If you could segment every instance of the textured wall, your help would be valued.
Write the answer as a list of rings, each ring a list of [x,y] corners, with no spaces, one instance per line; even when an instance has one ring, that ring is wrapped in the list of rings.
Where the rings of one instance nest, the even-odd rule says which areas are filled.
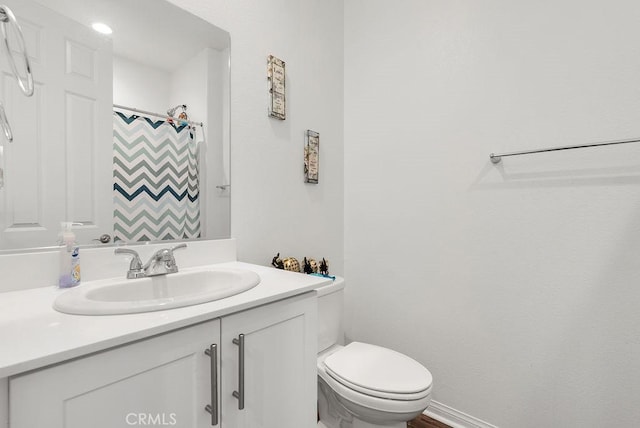
[[[501,427],[575,427],[636,426],[640,417],[640,265],[640,144],[509,158],[497,167],[488,162],[489,153],[640,136],[640,5],[629,0],[532,2],[452,0],[346,0],[345,5],[345,265],[351,338],[391,346],[418,359],[434,373],[436,400]]]

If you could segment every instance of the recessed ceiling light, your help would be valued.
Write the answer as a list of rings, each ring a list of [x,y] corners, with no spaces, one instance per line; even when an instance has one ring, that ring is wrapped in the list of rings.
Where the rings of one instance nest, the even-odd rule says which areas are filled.
[[[97,22],[92,24],[92,28],[96,31],[103,34],[112,34],[112,29],[107,25],[106,24]]]

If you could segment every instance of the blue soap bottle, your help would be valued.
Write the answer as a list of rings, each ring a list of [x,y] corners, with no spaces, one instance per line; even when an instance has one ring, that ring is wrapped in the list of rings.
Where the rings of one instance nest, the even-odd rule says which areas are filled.
[[[79,285],[81,280],[80,259],[80,250],[76,241],[76,237],[72,230],[72,226],[77,225],[81,225],[81,223],[61,222],[61,231],[59,237],[60,269],[59,273],[58,286],[61,288],[69,288]]]

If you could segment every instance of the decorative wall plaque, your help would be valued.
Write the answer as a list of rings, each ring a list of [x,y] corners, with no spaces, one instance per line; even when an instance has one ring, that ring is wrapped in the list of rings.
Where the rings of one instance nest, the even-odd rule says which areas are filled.
[[[285,93],[285,62],[269,54],[268,59],[268,71],[267,69],[269,86],[269,116],[283,120],[287,119],[286,118]]]
[[[304,153],[304,166],[305,182],[310,183],[317,184],[319,176],[319,133],[307,129],[306,133],[306,137]]]

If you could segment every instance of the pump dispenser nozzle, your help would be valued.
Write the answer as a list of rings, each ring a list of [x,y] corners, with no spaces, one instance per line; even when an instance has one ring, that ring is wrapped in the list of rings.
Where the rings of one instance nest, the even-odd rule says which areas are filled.
[[[72,230],[72,227],[77,225],[82,226],[82,223],[72,222],[61,222],[60,224],[59,245],[65,245],[68,247],[75,243],[76,237]]]

